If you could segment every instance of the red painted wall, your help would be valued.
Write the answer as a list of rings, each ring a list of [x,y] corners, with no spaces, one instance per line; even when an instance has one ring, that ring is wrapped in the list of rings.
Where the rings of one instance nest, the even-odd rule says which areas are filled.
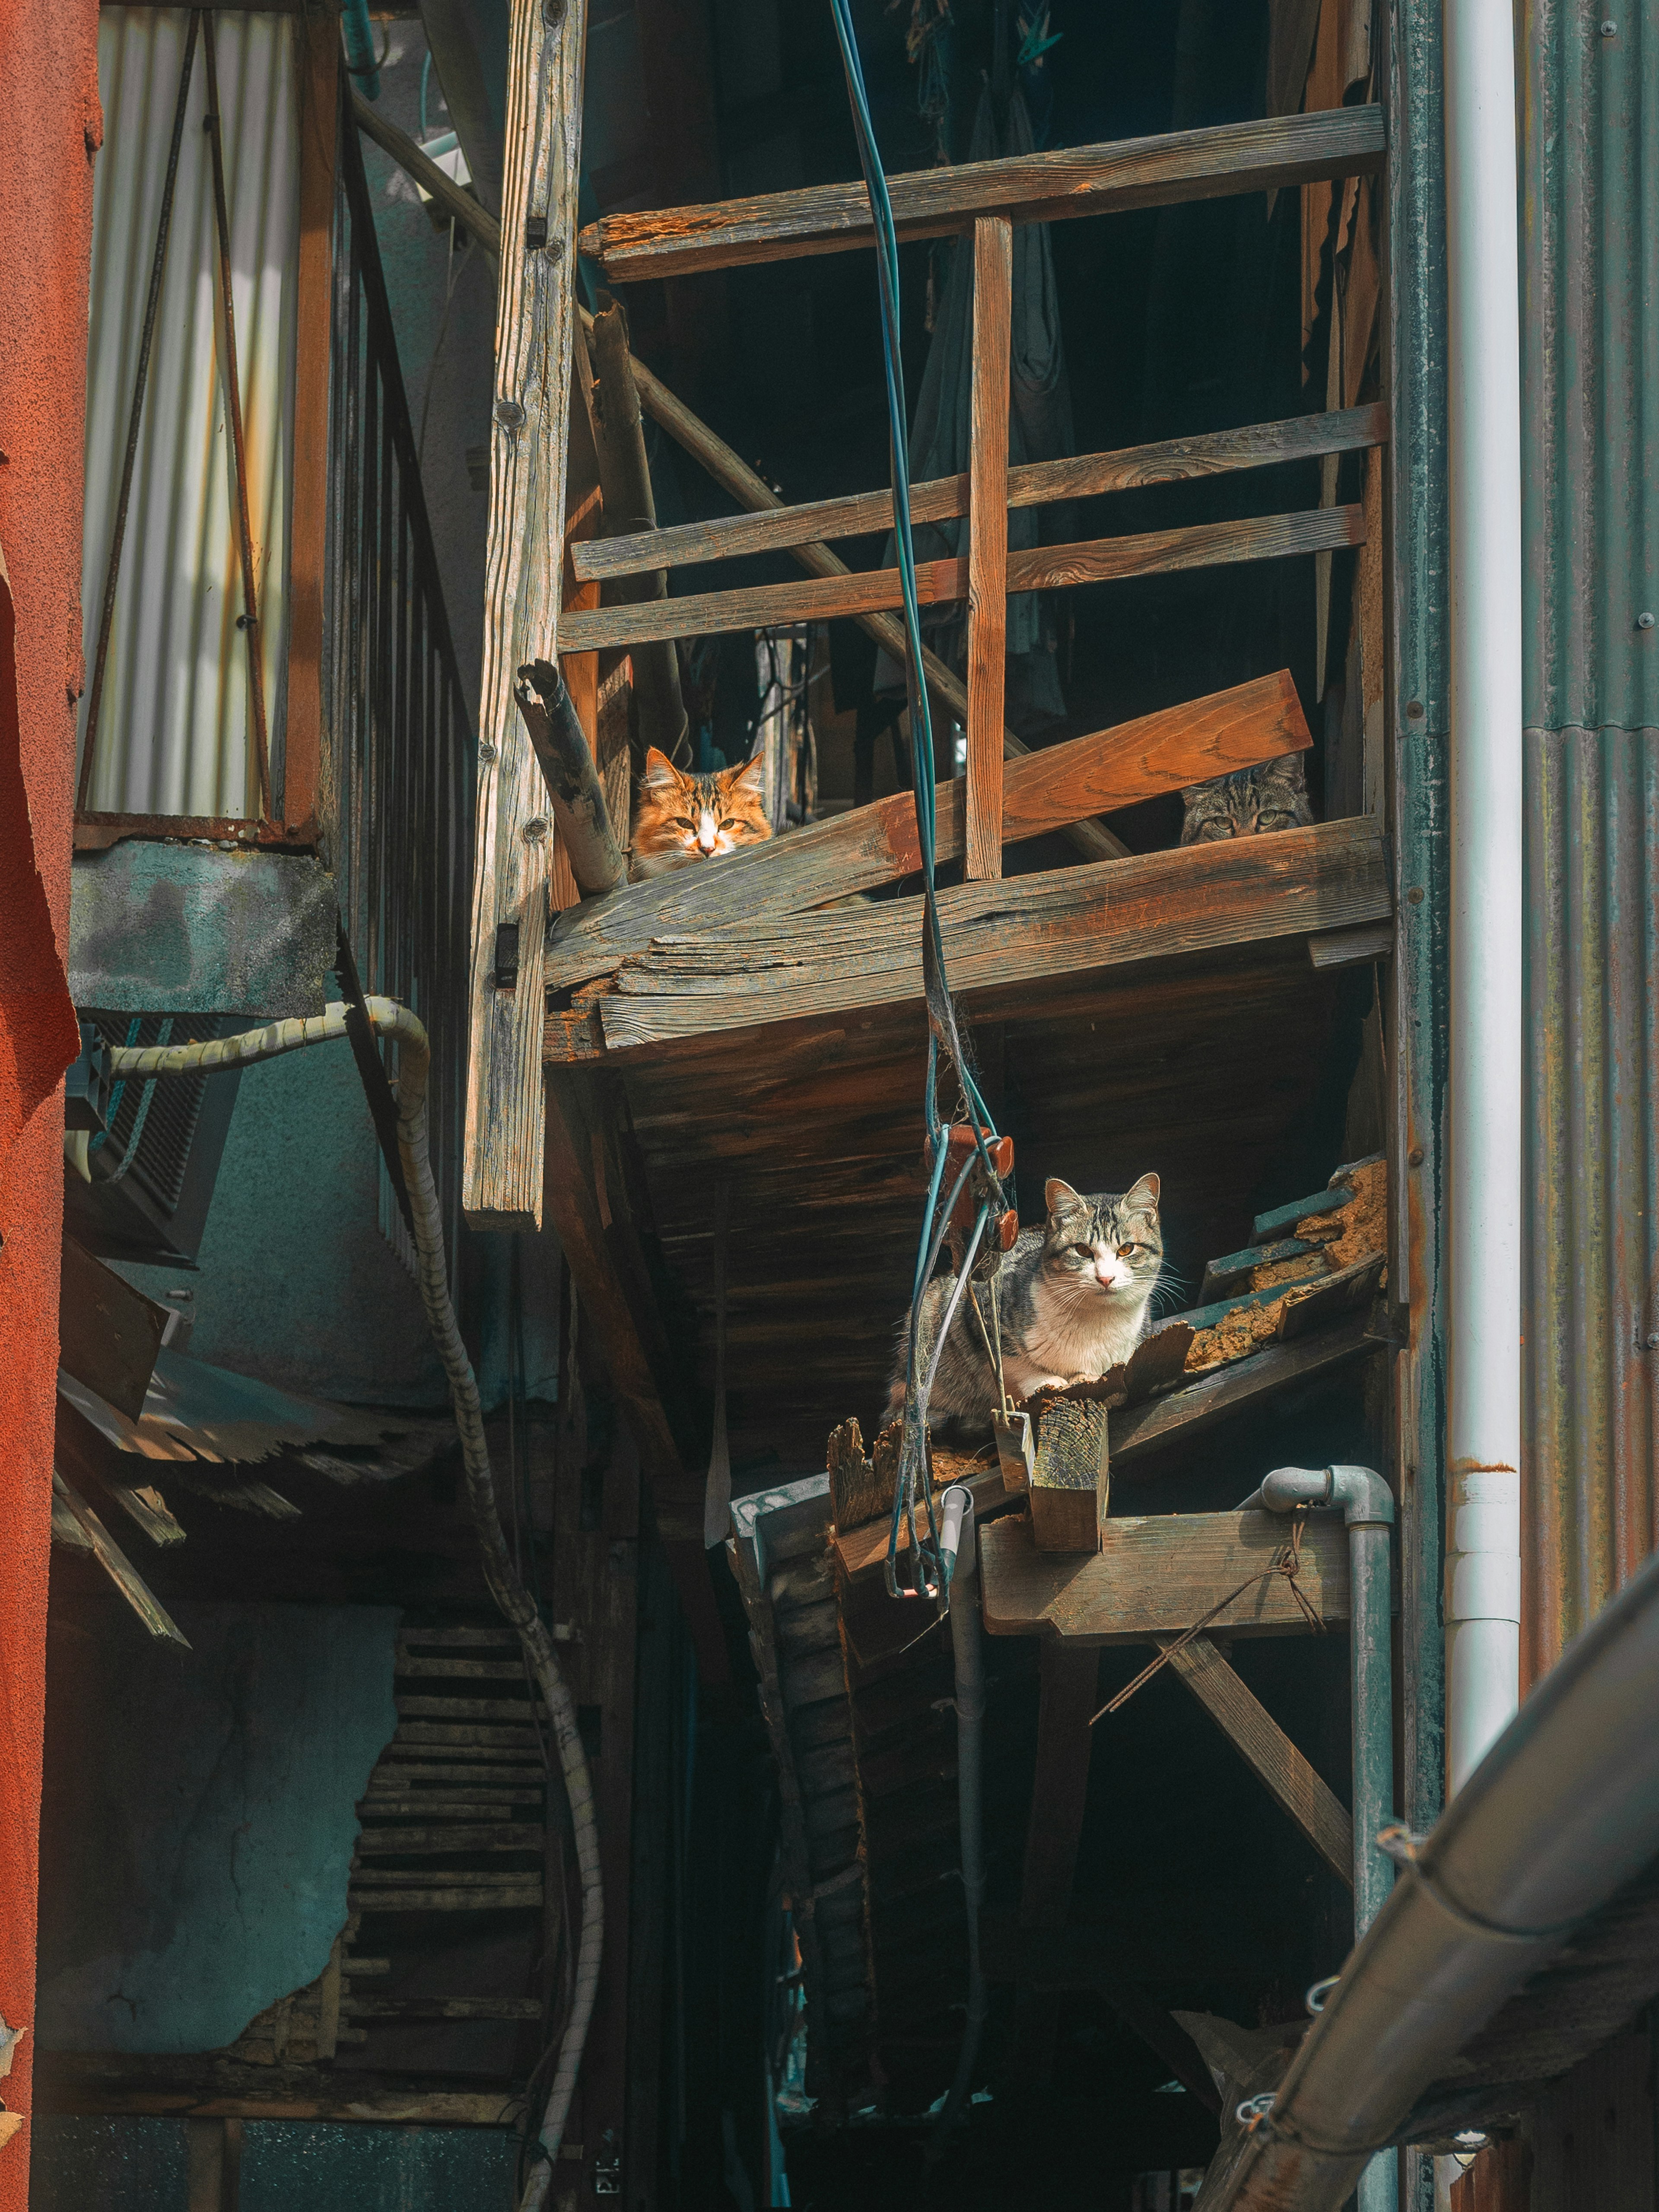
[[[38,1837],[63,1165],[60,1075],[77,1048],[61,958],[67,949],[76,699],[82,681],[79,615],[85,369],[94,156],[102,135],[96,82],[96,0],[0,0],[0,544],[10,589],[0,588],[0,2013],[10,2027],[33,2026]],[[0,2150],[0,2212],[27,2212],[27,2125]],[[27,2111],[33,2041],[26,2033],[0,2093],[9,2109]]]

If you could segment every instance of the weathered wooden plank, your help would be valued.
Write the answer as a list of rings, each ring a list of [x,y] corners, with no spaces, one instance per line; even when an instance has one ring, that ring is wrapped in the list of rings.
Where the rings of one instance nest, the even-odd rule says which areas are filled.
[[[1224,125],[896,174],[889,185],[900,240],[940,236],[967,228],[978,216],[1005,212],[1015,222],[1049,221],[1261,191],[1378,170],[1386,140],[1381,109],[1370,106]],[[869,201],[862,184],[846,183],[696,206],[608,216],[582,232],[580,250],[600,260],[610,279],[629,281],[868,246],[874,241]]]
[[[428,1996],[349,1997],[342,2001],[341,2010],[345,2016],[359,2020],[425,2021],[539,2021],[544,2010],[539,1999],[533,1997],[448,1998]]]
[[[529,661],[556,657],[561,563],[548,556],[565,522],[566,451],[574,310],[576,209],[586,0],[569,0],[555,13],[530,0],[514,0],[509,37],[500,291],[497,316],[471,951],[470,1019],[461,1203],[474,1225],[520,1231],[540,1226],[543,1191],[543,1096],[540,1078],[541,961],[552,841],[542,778],[513,697],[517,669]],[[503,925],[517,930],[516,985],[504,989],[496,981],[496,932]],[[533,219],[545,243],[532,248],[526,235]]]
[[[189,1643],[108,1533],[96,1512],[77,1494],[58,1470],[53,1469],[54,1511],[60,1506],[77,1528],[93,1555],[153,1637],[190,1649]]]
[[[1110,863],[941,891],[939,902],[951,987],[963,995],[1133,963],[1306,933],[1307,928],[1382,917],[1390,906],[1384,842],[1370,818],[1193,847]],[[919,907],[899,900],[812,915],[760,921],[684,939],[664,939],[621,970],[615,992],[595,1001],[606,1049],[618,1052],[763,1024],[923,999]],[[561,1026],[549,1023],[550,1055],[569,1049]]]
[[[1193,526],[1057,546],[1033,546],[1007,553],[1006,589],[1012,593],[1334,550],[1364,543],[1364,509],[1358,504]],[[867,571],[568,613],[560,623],[559,650],[572,653],[888,611],[903,605],[900,572],[896,568]],[[969,595],[969,561],[960,556],[922,563],[917,568],[917,598],[923,605],[960,599]]]
[[[1310,1633],[1285,1573],[1274,1570],[1291,1535],[1286,1517],[1264,1511],[1114,1517],[1105,1523],[1097,1553],[1067,1556],[1037,1551],[1024,1517],[993,1521],[981,1534],[981,1574],[985,1628],[993,1634],[1043,1634],[1088,1644],[1141,1641],[1190,1629],[1243,1584],[1214,1623],[1217,1634]],[[1298,1583],[1304,1595],[1327,1624],[1350,1617],[1346,1534],[1339,1516],[1317,1512],[1307,1516],[1301,1537]]]
[[[216,2057],[52,2052],[37,2061],[33,2108],[58,2113],[198,2115],[464,2125],[500,2127],[515,2109],[498,2084],[483,2092],[435,2090],[351,2069],[334,2075],[309,2066],[257,2066]]]
[[[1235,429],[1158,441],[1118,451],[1023,464],[1007,471],[1006,505],[1012,509],[1246,470],[1386,443],[1389,427],[1382,402],[1364,406]],[[611,539],[591,539],[571,547],[574,572],[580,580],[599,580],[757,553],[791,550],[815,541],[874,534],[893,528],[893,493],[883,490],[717,518]],[[911,486],[911,514],[915,524],[955,519],[969,513],[969,475],[965,473]]]
[[[450,1852],[541,1851],[545,1841],[544,1828],[539,1824],[509,1822],[465,1825],[461,1823],[364,1829],[355,1846],[359,1856],[396,1855],[422,1856]],[[375,1811],[383,1814],[386,1808],[380,1806]]]
[[[798,912],[917,871],[921,865],[913,794],[906,791],[720,862],[682,870],[637,884],[562,915],[546,949],[544,975],[549,989],[571,988],[612,969],[664,933],[726,924],[733,913]],[[1290,673],[1284,671],[1053,747],[1008,764],[1003,777],[1002,844],[1012,844],[1054,829],[1066,819],[1124,806],[1198,781],[1308,747],[1310,736]],[[963,779],[955,778],[937,787],[936,855],[941,862],[961,855],[963,833]]]
[[[1002,773],[1007,574],[1007,482],[1011,343],[1012,227],[1005,216],[985,216],[975,222],[970,420],[970,498],[969,547],[964,872],[969,881],[991,880],[1001,877]]]
[[[467,1912],[542,1908],[543,1894],[539,1875],[515,1886],[499,1882],[488,1888],[455,1886],[452,1880],[441,1886],[405,1890],[384,1887],[386,1878],[376,1875],[372,1881],[380,1887],[353,1887],[349,1894],[352,1909],[362,1913]]]
[[[1179,1649],[1171,1649],[1168,1664],[1200,1704],[1335,1873],[1352,1887],[1352,1821],[1334,1795],[1209,1638],[1202,1634]]]
[[[1284,1344],[1273,1344],[1234,1364],[1218,1369],[1166,1396],[1113,1412],[1109,1417],[1110,1447],[1115,1470],[1130,1478],[1141,1474],[1162,1448],[1187,1442],[1237,1410],[1258,1403],[1281,1389],[1306,1382],[1363,1352],[1382,1348],[1368,1333],[1367,1316],[1355,1314],[1319,1334]]]

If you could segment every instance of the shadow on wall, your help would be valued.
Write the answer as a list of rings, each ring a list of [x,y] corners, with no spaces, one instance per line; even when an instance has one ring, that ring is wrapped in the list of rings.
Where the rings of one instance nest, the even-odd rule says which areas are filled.
[[[224,2047],[263,2009],[321,1974],[346,1917],[349,1869],[359,1831],[355,1806],[396,1725],[392,1666],[398,1613],[394,1608],[179,1604],[173,1608],[191,1650],[140,1638],[122,1608],[84,1606],[54,1613],[49,1636],[37,2043],[44,2051],[195,2053]]]

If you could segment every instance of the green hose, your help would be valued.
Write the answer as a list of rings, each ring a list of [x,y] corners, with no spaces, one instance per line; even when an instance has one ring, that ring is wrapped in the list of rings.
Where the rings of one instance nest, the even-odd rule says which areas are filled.
[[[462,1449],[468,1500],[488,1586],[499,1610],[519,1633],[551,1721],[571,1816],[581,1887],[581,1921],[572,2004],[538,2139],[544,2152],[526,2185],[520,2212],[541,2212],[559,2152],[598,1992],[604,1936],[603,1887],[591,1777],[571,1696],[540,1612],[512,1565],[499,1516],[476,1376],[463,1346],[449,1294],[439,1208],[428,1151],[425,1103],[430,1053],[427,1033],[415,1013],[385,997],[369,997],[364,1002],[373,1028],[398,1042],[398,1146],[412,1211],[422,1300],[447,1376]],[[134,1078],[228,1072],[319,1043],[346,1039],[348,1009],[335,1002],[320,1017],[279,1021],[257,1030],[193,1044],[111,1051],[112,1073]]]

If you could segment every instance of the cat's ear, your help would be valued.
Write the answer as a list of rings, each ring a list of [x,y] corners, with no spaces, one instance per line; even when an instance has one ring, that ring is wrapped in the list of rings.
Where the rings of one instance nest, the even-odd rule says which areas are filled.
[[[1273,764],[1274,778],[1295,791],[1306,793],[1305,755],[1300,750],[1280,757]]]
[[[642,782],[647,790],[661,790],[678,787],[684,780],[680,772],[668,757],[656,746],[647,749]]]
[[[1148,1173],[1141,1177],[1124,1195],[1119,1204],[1125,1213],[1143,1212],[1157,1216],[1161,1190],[1160,1180],[1157,1173]]]
[[[750,759],[736,769],[726,772],[723,779],[731,791],[735,793],[740,790],[748,795],[758,799],[763,793],[764,753],[757,752]]]
[[[1088,1202],[1066,1183],[1059,1178],[1051,1178],[1045,1184],[1045,1201],[1050,1220],[1057,1224],[1089,1211]]]

